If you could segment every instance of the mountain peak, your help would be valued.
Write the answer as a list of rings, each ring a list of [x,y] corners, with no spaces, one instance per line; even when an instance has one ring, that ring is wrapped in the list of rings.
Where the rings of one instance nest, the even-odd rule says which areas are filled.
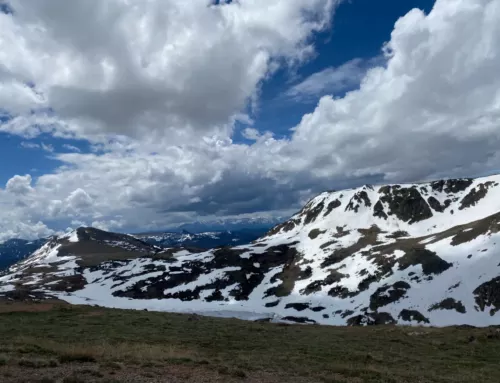
[[[396,228],[415,234],[423,235],[437,229],[445,229],[457,224],[485,217],[490,212],[500,210],[500,175],[475,179],[463,178],[409,184],[365,185],[354,189],[323,193],[309,201],[303,209],[288,220],[269,231],[277,235],[283,228],[287,231],[306,225],[316,224],[319,228],[335,226],[340,223],[346,224],[351,227],[369,227],[373,225],[389,230]]]

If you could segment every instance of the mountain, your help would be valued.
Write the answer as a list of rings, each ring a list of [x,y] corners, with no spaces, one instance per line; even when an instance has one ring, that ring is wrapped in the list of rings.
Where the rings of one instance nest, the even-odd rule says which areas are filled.
[[[213,232],[191,233],[184,230],[180,232],[164,232],[137,234],[132,236],[152,245],[163,247],[180,247],[178,246],[192,247],[200,249],[208,249],[223,246],[233,245],[234,246],[252,242],[267,232],[269,229],[261,228],[247,228],[245,229],[231,231]],[[0,244],[0,271],[4,270],[30,255],[47,241],[47,237],[46,238],[30,241],[22,239],[12,239]]]
[[[250,243],[266,233],[269,228],[265,229],[255,228],[247,228],[239,230],[229,231],[192,233],[185,230],[178,232],[170,232],[148,233],[133,235],[135,237],[151,244],[163,247],[174,247],[178,246],[193,247],[204,249],[208,249],[223,246],[235,246]]]
[[[185,249],[162,249],[130,236],[104,232],[89,228],[81,228],[71,234],[51,240],[27,259],[10,268],[9,273],[0,279],[0,291],[9,298],[35,297],[40,298],[51,296],[76,304],[95,304],[100,306],[167,311],[194,312],[212,315],[338,325],[400,324],[489,326],[500,323],[500,260],[497,256],[500,248],[500,175],[485,178],[445,180],[425,183],[376,186],[366,185],[356,189],[323,193],[309,201],[302,210],[251,244],[200,251]]]
[[[31,254],[41,246],[47,239],[40,239],[32,241],[25,240],[21,239],[10,239],[0,244],[0,271],[1,271],[16,263],[25,258]]]
[[[172,232],[178,232],[187,231],[193,233],[218,232],[229,231],[254,230],[263,231],[263,229],[267,231],[284,220],[284,217],[256,217],[252,218],[223,218],[215,220],[199,221],[183,224],[169,230]]]

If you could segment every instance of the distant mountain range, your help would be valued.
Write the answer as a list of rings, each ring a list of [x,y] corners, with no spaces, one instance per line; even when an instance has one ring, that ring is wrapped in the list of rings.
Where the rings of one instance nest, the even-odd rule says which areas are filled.
[[[52,297],[76,304],[88,304],[120,308],[186,312],[251,319],[339,325],[405,324],[442,326],[455,325],[487,326],[500,324],[500,175],[485,178],[444,180],[424,183],[374,186],[368,185],[355,189],[322,193],[308,202],[302,210],[250,244],[202,250],[185,247],[166,249],[156,244],[170,241],[169,235],[147,236],[140,238],[82,227],[64,236],[53,238],[29,257],[13,266],[0,280],[0,294],[10,299],[41,299]]]
[[[203,249],[208,249],[223,246],[235,246],[250,243],[266,233],[271,228],[263,226],[262,228],[258,227],[229,231],[217,231],[196,233],[192,233],[182,229],[178,232],[161,232],[137,234],[133,236],[152,245],[163,247],[185,247]],[[33,241],[18,239],[12,239],[0,244],[0,271],[5,269],[14,264],[27,257],[49,240],[51,238],[46,238]]]
[[[250,243],[266,233],[270,228],[252,228],[228,231],[216,231],[210,232],[192,233],[186,230],[179,232],[165,232],[155,233],[137,234],[133,236],[150,244],[165,247],[176,247],[180,246],[187,247],[191,247],[203,249],[208,249],[223,246],[235,246]]]
[[[187,231],[191,233],[221,232],[228,231],[253,230],[259,231],[267,230],[289,218],[290,217],[257,217],[253,218],[232,218],[212,220],[203,221],[203,220],[187,223],[164,230],[170,232],[178,232]]]
[[[36,250],[42,246],[48,239],[40,239],[32,241],[25,240],[21,239],[10,239],[0,244],[0,271],[25,258],[30,255]]]

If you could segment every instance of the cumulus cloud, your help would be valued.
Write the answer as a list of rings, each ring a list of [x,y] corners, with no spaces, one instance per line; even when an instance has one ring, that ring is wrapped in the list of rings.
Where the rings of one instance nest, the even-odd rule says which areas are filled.
[[[500,131],[497,126],[500,115],[500,78],[494,74],[500,66],[500,0],[438,0],[428,16],[415,8],[397,22],[385,50],[387,58],[387,67],[372,68],[363,79],[360,88],[339,99],[328,96],[321,99],[314,112],[305,116],[295,130],[291,146],[293,154],[307,159],[303,165],[317,172],[319,176],[341,177],[379,175],[384,179],[393,181],[417,180],[432,177],[474,174],[480,169],[484,171],[498,169],[500,150]]]
[[[4,228],[0,232],[0,242],[3,242],[9,239],[14,238],[21,238],[30,240],[40,238],[44,238],[54,234],[54,230],[50,229],[43,223],[39,221],[35,222],[28,221],[24,222],[8,221],[7,222],[0,218],[0,227]]]
[[[33,192],[33,188],[31,186],[32,179],[31,175],[19,176],[21,175],[17,175],[8,180],[5,191],[14,195],[25,195]]]
[[[232,139],[234,116],[245,112],[248,100],[258,103],[259,85],[284,61],[294,66],[312,53],[311,32],[328,26],[328,19],[321,10],[332,3],[320,0],[307,2],[272,1],[236,2],[214,8],[201,1],[132,2],[136,7],[124,8],[117,1],[107,8],[86,6],[84,1],[75,2],[75,12],[65,2],[39,1],[12,1],[14,16],[0,14],[3,44],[10,48],[10,55],[0,51],[0,79],[37,84],[29,89],[35,102],[21,92],[24,101],[9,105],[12,118],[0,124],[2,130],[30,137],[43,132],[64,138],[91,131],[101,138],[93,153],[52,153],[63,164],[57,169],[32,180],[30,176],[14,176],[0,192],[0,202],[11,209],[0,213],[0,232],[34,234],[20,227],[14,230],[9,226],[13,221],[27,225],[45,221],[89,222],[108,229],[150,229],[205,216],[230,216],[264,211],[291,212],[318,191],[355,186],[361,183],[398,182],[453,176],[471,176],[498,170],[500,163],[500,76],[500,0],[437,0],[430,15],[414,9],[398,21],[384,50],[384,63],[367,70],[356,89],[341,97],[323,96],[311,113],[305,115],[287,139],[278,139],[270,133],[260,134],[257,123],[241,132],[252,144],[236,144]],[[321,81],[312,75],[296,91],[297,97],[319,95],[332,89],[321,88]],[[39,102],[54,109],[57,113],[22,114]],[[109,25],[109,33],[101,35],[102,25],[92,29],[80,20],[96,20]],[[34,23],[42,28],[36,38],[23,28]],[[146,102],[137,103],[128,86],[133,86]],[[236,70],[231,73],[221,58],[226,55]],[[154,15],[159,3],[172,5]],[[17,36],[23,36],[26,45],[19,49]],[[171,28],[172,8],[178,15]],[[41,71],[43,64],[58,70]],[[72,11],[89,17],[76,19]],[[131,31],[121,30],[126,20]],[[137,54],[131,60],[131,46]],[[267,7],[263,14],[257,6]],[[109,137],[110,131],[121,135]],[[319,78],[329,79],[328,72]],[[224,44],[217,43],[223,35]]]
[[[250,140],[257,140],[260,136],[260,134],[258,130],[253,128],[245,128],[242,132],[243,137]]]
[[[336,0],[285,1],[281,0],[253,0],[215,5],[206,0],[109,1],[97,4],[82,0],[10,0],[14,15],[0,14],[0,33],[0,76],[6,79],[0,86],[0,105],[12,114],[28,117],[32,109],[50,108],[65,120],[37,126],[73,134],[107,132],[134,135],[142,131],[193,129],[205,131],[223,127],[254,98],[262,80],[284,63],[294,65],[307,59],[312,53],[311,34],[328,26]],[[19,131],[22,120],[9,128]]]

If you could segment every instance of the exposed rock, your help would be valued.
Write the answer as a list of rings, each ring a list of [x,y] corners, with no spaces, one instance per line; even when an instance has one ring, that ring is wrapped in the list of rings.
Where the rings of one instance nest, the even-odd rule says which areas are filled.
[[[361,190],[355,194],[354,195],[351,199],[346,207],[345,211],[353,211],[356,213],[358,213],[359,208],[363,205],[367,207],[371,207],[371,202],[365,190]]]
[[[434,196],[430,196],[427,200],[428,203],[431,208],[438,212],[444,212],[446,208],[450,207],[451,201],[450,199],[445,200],[445,202],[443,206]]]
[[[318,306],[310,308],[311,311],[316,312],[324,311],[326,308],[322,306]]]
[[[380,218],[387,220],[388,217],[384,210],[384,207],[381,201],[379,199],[374,206],[374,216]]]
[[[330,202],[327,206],[326,212],[325,212],[324,216],[328,216],[333,210],[341,206],[341,202],[339,199],[335,199],[335,200]]]
[[[282,231],[287,232],[288,232],[294,229],[300,222],[300,220],[295,219],[291,219],[287,221],[276,226],[267,233],[266,236],[269,236],[274,235]]]
[[[405,295],[407,291],[411,286],[407,283],[403,281],[399,281],[390,286],[386,286],[378,288],[370,297],[370,310],[375,311],[379,308],[389,304],[397,301]]]
[[[464,210],[462,209],[468,208],[477,204],[479,200],[483,199],[487,194],[488,190],[488,187],[492,184],[488,183],[486,184],[484,183],[477,185],[477,190],[475,187],[471,189],[467,195],[463,198],[460,205],[459,210]]]
[[[466,310],[464,306],[461,301],[457,301],[453,298],[447,298],[442,301],[438,303],[433,304],[429,309],[429,311],[440,310],[455,310],[460,313],[465,314]]]
[[[323,286],[328,286],[341,281],[341,280],[349,275],[343,274],[336,270],[331,270],[329,275],[325,279],[321,280],[317,280],[312,282],[303,289],[301,291],[302,294],[308,295],[316,292],[321,291]]]
[[[475,296],[475,300],[481,311],[485,311],[486,307],[492,307],[489,314],[493,315],[500,310],[500,276],[482,284],[476,288],[473,292]]]
[[[282,321],[287,321],[292,322],[306,324],[314,324],[318,323],[316,321],[306,317],[301,317],[287,316],[280,319],[284,320]]]
[[[447,262],[442,259],[435,253],[429,250],[422,248],[415,247],[407,251],[405,255],[398,260],[399,264],[399,269],[404,270],[409,267],[413,265],[421,265],[424,274],[427,275],[436,274],[440,274],[450,268],[452,264]]]
[[[303,311],[309,308],[311,304],[307,303],[290,303],[285,306],[285,309],[293,308],[294,309],[297,311]]]
[[[304,224],[306,225],[316,220],[316,219],[324,208],[324,203],[323,201],[319,203],[313,208],[305,212],[305,217]]]
[[[443,191],[448,194],[455,194],[465,190],[473,183],[473,179],[466,178],[464,179],[453,179],[436,181],[431,183],[432,189],[436,191],[443,192]]]
[[[338,242],[335,240],[331,240],[325,243],[320,246],[321,249],[324,249]]]
[[[394,214],[399,219],[410,224],[425,220],[433,216],[431,209],[415,187],[404,188],[393,186],[387,186],[383,188],[384,192],[380,199],[383,202],[389,206],[389,215]]]
[[[405,231],[398,230],[388,235],[387,234],[387,238],[394,239],[396,239],[404,237],[409,237],[409,233]]]
[[[348,317],[349,316],[350,316],[355,313],[353,312],[355,311],[349,310],[345,310],[343,313],[340,309],[338,312],[335,313],[339,313],[342,315],[340,315],[343,319]]]
[[[428,319],[418,311],[414,310],[403,309],[398,316],[399,319],[410,322],[426,323],[430,323]]]
[[[318,237],[320,235],[326,232],[327,231],[321,231],[321,230],[316,228],[316,229],[311,230],[308,235],[310,239],[314,239]]]

